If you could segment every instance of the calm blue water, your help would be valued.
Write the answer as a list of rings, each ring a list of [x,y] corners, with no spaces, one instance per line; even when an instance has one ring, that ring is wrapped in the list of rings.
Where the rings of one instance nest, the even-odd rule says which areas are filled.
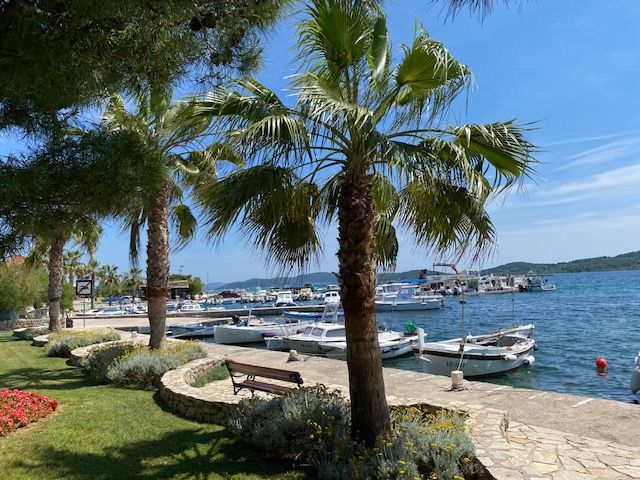
[[[540,349],[535,353],[536,361],[531,368],[523,368],[486,381],[526,388],[556,391],[628,402],[633,399],[629,386],[634,357],[640,349],[640,271],[563,274],[548,277],[559,288],[553,292],[503,294],[466,297],[465,314],[466,333],[477,334],[486,333],[513,324],[513,302],[515,302],[515,320],[517,324],[535,323],[535,337]],[[424,327],[430,341],[442,340],[461,336],[460,321],[461,306],[458,297],[447,297],[447,307],[442,310],[378,314],[378,323],[385,323],[396,329],[403,329],[404,322],[411,320],[416,326]],[[386,366],[414,370],[421,370],[413,355],[384,362]],[[596,375],[595,360],[600,355],[608,360],[608,374],[603,376]]]

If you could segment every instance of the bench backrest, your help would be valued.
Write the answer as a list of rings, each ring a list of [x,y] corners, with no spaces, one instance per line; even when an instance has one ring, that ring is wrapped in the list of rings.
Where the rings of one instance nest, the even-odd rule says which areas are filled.
[[[226,360],[225,365],[231,373],[235,372],[247,375],[251,375],[283,381],[296,383],[300,386],[303,382],[300,372],[272,368],[241,363],[230,360]]]

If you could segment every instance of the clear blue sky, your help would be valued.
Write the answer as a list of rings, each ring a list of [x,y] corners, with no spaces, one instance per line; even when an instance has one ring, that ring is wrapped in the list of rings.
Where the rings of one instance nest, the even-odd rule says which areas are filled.
[[[537,121],[537,130],[530,136],[544,151],[539,155],[538,178],[528,184],[525,192],[513,194],[489,208],[498,232],[498,245],[495,254],[480,265],[465,265],[469,267],[489,266],[510,261],[554,262],[601,255],[612,255],[640,249],[640,92],[640,37],[638,30],[640,4],[637,0],[564,2],[540,0],[509,9],[501,5],[483,22],[464,14],[444,24],[439,6],[429,6],[427,0],[395,1],[385,3],[395,53],[401,44],[411,42],[415,21],[422,22],[432,36],[442,41],[458,59],[470,66],[475,75],[476,87],[469,95],[468,109],[460,108],[454,112],[455,120],[461,122],[486,122],[516,118],[521,122]],[[200,239],[172,256],[172,271],[196,274],[212,282],[240,280],[255,276],[270,276],[264,257],[232,232],[216,249]],[[258,77],[272,88],[281,89],[286,86],[285,76],[294,73],[291,63],[295,29],[293,20],[288,20],[264,40],[265,64]],[[128,269],[127,239],[116,226],[107,226],[97,255],[100,262],[117,264],[122,271]],[[402,239],[398,270],[422,268],[438,260],[414,248],[409,239]],[[325,256],[311,270],[337,271],[335,229],[329,229],[325,236]],[[3,152],[21,147],[13,139],[0,139]]]

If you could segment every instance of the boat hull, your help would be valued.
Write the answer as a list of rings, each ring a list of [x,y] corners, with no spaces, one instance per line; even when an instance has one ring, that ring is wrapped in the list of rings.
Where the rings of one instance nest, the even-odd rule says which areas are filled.
[[[393,344],[381,345],[380,347],[382,360],[386,360],[396,358],[411,353],[413,350],[412,342],[409,338]],[[324,343],[319,344],[322,351],[322,354],[329,358],[342,360],[346,360],[346,344],[342,343],[338,344]]]
[[[386,312],[407,311],[411,311],[434,310],[443,308],[443,302],[437,301],[431,302],[400,303],[386,302],[376,302],[376,312]]]
[[[289,335],[297,333],[299,329],[303,328],[308,324],[304,323],[291,323],[289,324],[269,324],[262,326],[226,325],[220,325],[215,327],[214,337],[216,343],[225,344],[233,344],[256,343],[263,342],[265,337],[272,336],[280,336]]]
[[[465,354],[460,365],[460,354],[453,354],[446,352],[440,352],[426,351],[418,356],[418,360],[424,372],[436,375],[440,375],[449,376],[452,371],[459,369],[463,371],[466,378],[482,377],[496,375],[522,367],[526,359],[534,349],[535,344],[533,341],[528,347],[511,354],[516,357],[512,359],[506,358],[509,355],[491,355],[487,356],[479,355],[471,355]]]

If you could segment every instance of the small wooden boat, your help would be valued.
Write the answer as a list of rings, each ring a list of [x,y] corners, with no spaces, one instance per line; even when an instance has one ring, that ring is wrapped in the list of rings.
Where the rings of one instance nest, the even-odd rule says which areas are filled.
[[[531,354],[536,345],[533,336],[534,324],[529,324],[500,330],[486,335],[470,336],[437,342],[420,342],[419,347],[418,360],[425,372],[438,375],[449,375],[454,370],[462,370],[465,377],[478,377],[498,374],[534,363],[535,359]],[[419,338],[424,338],[422,329],[418,329]]]

